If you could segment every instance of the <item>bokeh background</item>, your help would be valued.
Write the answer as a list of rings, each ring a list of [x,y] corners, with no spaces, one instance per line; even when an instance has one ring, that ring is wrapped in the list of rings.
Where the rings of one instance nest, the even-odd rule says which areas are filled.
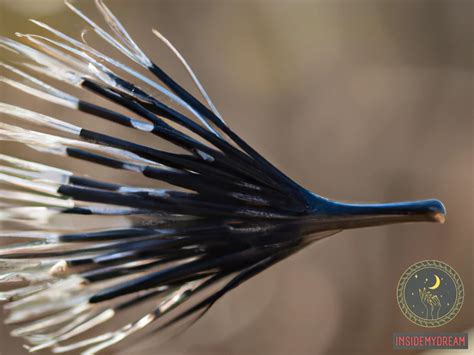
[[[465,331],[474,326],[473,289],[473,74],[472,48],[474,3],[466,0],[328,1],[214,1],[107,0],[108,4],[147,53],[182,82],[191,84],[183,69],[150,31],[155,26],[170,39],[190,62],[227,122],[260,152],[303,185],[324,196],[349,201],[399,201],[435,197],[445,202],[448,212],[447,224],[400,225],[344,232],[314,245],[246,283],[223,299],[195,326],[172,341],[160,345],[140,344],[139,348],[125,350],[117,348],[109,354],[165,354],[169,355],[254,354],[284,355],[289,354],[392,354],[391,332],[423,331],[403,317],[396,304],[395,293],[398,280],[407,266],[424,259],[437,259],[448,263],[457,270],[464,282],[466,298],[460,315],[439,331]],[[39,31],[26,19],[37,18],[76,36],[86,27],[60,1],[38,0],[0,0],[0,35],[11,36],[16,32]],[[31,98],[1,85],[0,99],[101,130],[108,126],[73,112]],[[50,162],[62,167],[86,168],[80,164],[33,153],[15,144],[0,143],[0,151]],[[26,354],[19,341],[8,336],[9,329],[0,324],[0,355]],[[98,19],[92,1],[77,2],[85,11]],[[106,45],[86,35],[89,41],[108,51]],[[97,168],[98,173],[106,176],[117,172]],[[131,176],[123,175],[117,179],[130,182]],[[158,146],[162,144],[155,140],[146,142]],[[0,59],[8,55],[2,50]]]

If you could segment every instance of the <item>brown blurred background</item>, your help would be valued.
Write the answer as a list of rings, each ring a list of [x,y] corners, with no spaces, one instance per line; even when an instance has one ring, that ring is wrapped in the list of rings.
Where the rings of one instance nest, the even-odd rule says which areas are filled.
[[[169,343],[120,351],[120,346],[109,354],[167,354],[171,355],[252,354],[335,354],[391,354],[391,332],[424,331],[404,318],[397,306],[395,292],[400,275],[409,265],[424,259],[437,259],[448,263],[457,270],[464,282],[466,298],[460,315],[438,331],[465,331],[474,326],[473,289],[473,120],[472,113],[473,73],[472,58],[473,2],[452,0],[344,1],[128,1],[108,0],[108,4],[147,53],[182,82],[191,86],[182,68],[150,31],[155,26],[172,41],[192,65],[227,122],[260,152],[303,185],[322,195],[341,200],[382,202],[432,198],[441,198],[448,210],[447,224],[402,225],[345,232],[313,246],[246,283],[223,299],[194,327]],[[0,35],[12,36],[15,31],[39,32],[27,19],[37,18],[72,35],[79,35],[85,25],[58,1],[36,0],[0,0]],[[100,130],[108,126],[73,112],[39,101],[1,85],[1,101],[18,104]],[[8,336],[9,329],[0,324],[0,355],[24,355],[19,341]],[[14,144],[0,143],[0,151],[51,162],[51,158],[32,153]],[[79,6],[94,18],[99,18],[91,1],[79,1]],[[56,166],[83,168],[80,164],[57,159]],[[99,174],[119,174],[99,168]],[[124,175],[118,179],[130,182],[131,177]]]

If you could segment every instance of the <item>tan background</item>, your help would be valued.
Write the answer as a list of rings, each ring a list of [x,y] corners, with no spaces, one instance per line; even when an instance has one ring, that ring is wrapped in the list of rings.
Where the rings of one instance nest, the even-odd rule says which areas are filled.
[[[355,201],[396,201],[437,197],[446,203],[448,218],[446,225],[426,224],[392,226],[347,232],[313,246],[252,280],[223,299],[191,330],[166,345],[108,353],[205,355],[216,354],[336,354],[391,354],[391,333],[397,331],[422,331],[402,317],[395,300],[395,289],[402,272],[412,263],[425,259],[440,259],[454,267],[464,280],[466,300],[459,316],[440,331],[462,331],[474,326],[473,301],[473,150],[472,103],[473,81],[472,53],[473,5],[468,1],[421,1],[417,0],[381,1],[120,1],[108,0],[108,4],[147,53],[182,82],[189,83],[182,69],[151,34],[151,27],[158,27],[182,52],[192,65],[226,120],[260,152],[306,187],[331,198]],[[34,0],[26,1],[0,0],[0,34],[10,36],[16,31],[34,31],[27,18],[37,18],[77,36],[85,26],[58,1]],[[70,119],[100,129],[105,126],[66,110],[28,98],[2,86],[0,90],[2,101],[33,107],[40,112]],[[25,354],[18,341],[9,337],[7,328],[0,326],[0,355]],[[25,156],[26,151],[13,144],[1,144],[0,150]],[[80,1],[81,7],[98,18],[90,1]],[[71,167],[77,163],[57,160],[57,165]]]

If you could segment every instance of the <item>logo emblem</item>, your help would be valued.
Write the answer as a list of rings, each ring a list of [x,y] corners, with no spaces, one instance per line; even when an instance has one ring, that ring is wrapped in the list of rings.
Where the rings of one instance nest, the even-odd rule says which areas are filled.
[[[404,316],[412,322],[423,327],[439,327],[449,322],[456,317],[462,306],[464,298],[464,290],[462,281],[457,272],[451,267],[445,263],[434,260],[426,260],[414,264],[405,271],[399,281],[397,289],[397,302]]]

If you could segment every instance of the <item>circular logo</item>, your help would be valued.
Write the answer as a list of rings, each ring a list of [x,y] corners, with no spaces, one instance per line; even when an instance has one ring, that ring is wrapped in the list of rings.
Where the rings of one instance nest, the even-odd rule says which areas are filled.
[[[462,281],[457,272],[451,267],[445,263],[434,260],[424,260],[416,263],[410,266],[403,274],[399,281],[397,289],[397,301],[400,308],[405,317],[417,325],[424,327],[439,327],[451,321],[458,313],[462,306],[464,298],[464,290]]]

